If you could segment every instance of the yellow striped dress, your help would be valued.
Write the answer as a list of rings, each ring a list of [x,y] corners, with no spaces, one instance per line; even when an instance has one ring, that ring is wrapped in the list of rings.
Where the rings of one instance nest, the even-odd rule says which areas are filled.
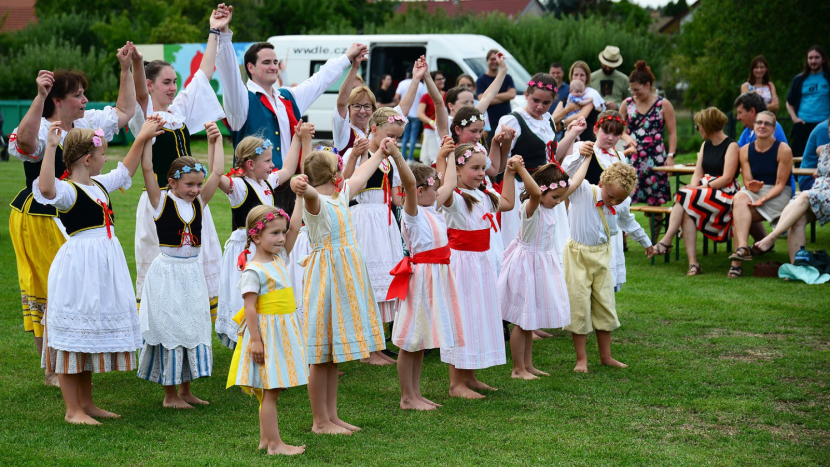
[[[286,267],[281,257],[275,257],[275,261],[266,264],[254,262],[249,262],[240,279],[238,287],[242,294],[253,292],[258,293],[256,308],[259,320],[258,325],[264,348],[264,365],[260,366],[253,361],[251,336],[245,318],[243,307],[233,320],[239,323],[238,343],[235,348],[228,379],[228,387],[235,385],[256,389],[272,389],[293,387],[307,384],[308,380],[305,340],[296,309],[293,292]]]

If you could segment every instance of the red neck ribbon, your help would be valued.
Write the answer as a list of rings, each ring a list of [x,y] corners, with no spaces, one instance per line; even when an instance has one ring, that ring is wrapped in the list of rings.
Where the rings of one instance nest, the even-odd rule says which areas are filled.
[[[112,218],[113,212],[107,204],[99,199],[98,198],[97,203],[103,208],[104,216],[105,226],[107,230],[108,238],[112,238],[112,232],[111,234],[112,224]]]
[[[605,205],[604,201],[601,200],[596,203],[597,208],[598,207],[602,207],[604,206],[610,211],[612,215],[616,215],[616,210],[614,206],[606,206]]]

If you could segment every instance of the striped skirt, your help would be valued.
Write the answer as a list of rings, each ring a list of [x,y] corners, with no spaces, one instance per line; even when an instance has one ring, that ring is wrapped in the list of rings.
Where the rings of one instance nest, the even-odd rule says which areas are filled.
[[[732,216],[732,199],[739,189],[735,180],[721,190],[707,187],[692,190],[688,189],[679,189],[675,195],[675,201],[681,204],[687,215],[693,219],[699,231],[708,238],[716,242],[726,241],[731,236]],[[710,183],[718,178],[706,174],[700,182],[706,181]]]
[[[149,345],[144,342],[142,347],[139,351],[139,361],[137,377],[166,386],[177,385],[211,375],[213,361],[212,348],[203,344],[191,349],[180,346],[168,350],[160,344],[156,345]]]
[[[114,352],[88,353],[65,351],[47,347],[42,355],[41,367],[58,374],[76,374],[89,371],[93,373],[105,373],[113,371],[133,371],[136,367],[134,352]]]
[[[308,367],[306,357],[306,346],[297,312],[280,315],[259,314],[259,329],[264,349],[264,365],[260,366],[253,361],[251,350],[252,346],[250,334],[246,327],[234,352],[240,352],[235,378],[229,374],[229,384],[251,388],[264,389],[288,388],[308,384]]]

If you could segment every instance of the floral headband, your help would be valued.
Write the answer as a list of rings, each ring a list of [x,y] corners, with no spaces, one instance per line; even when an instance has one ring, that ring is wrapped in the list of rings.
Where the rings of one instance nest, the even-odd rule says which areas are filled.
[[[565,188],[570,185],[570,180],[561,180],[557,183],[559,184],[552,183],[548,186],[549,185],[542,185],[539,187],[543,193],[548,190],[553,190],[559,187]]]
[[[248,235],[251,236],[256,235],[264,229],[266,223],[275,219],[276,215],[272,212],[266,213],[266,221],[258,221],[254,227],[248,231]],[[286,212],[282,209],[279,209],[277,215],[278,215],[286,219],[287,222],[289,222],[290,218]]]
[[[542,81],[536,81],[532,80],[527,83],[527,85],[531,87],[535,87],[539,89],[553,91],[555,94],[558,90],[556,87],[551,84],[549,84],[545,85]]]
[[[102,139],[105,135],[102,129],[99,127],[94,133],[95,136],[93,136],[92,140],[94,147],[98,147],[102,146]]]
[[[607,122],[611,122],[615,121],[619,123],[623,123],[622,117],[620,116],[607,115],[607,116],[600,118],[595,124],[595,128],[596,128],[600,127],[603,123]]]
[[[470,158],[474,152],[487,153],[486,148],[480,143],[476,143],[473,150],[466,150],[463,155],[457,159],[457,164],[462,165],[464,164],[466,160]],[[439,176],[440,179],[440,173]]]
[[[264,151],[272,147],[273,147],[273,143],[270,140],[266,139],[262,145],[262,146],[256,148],[254,152],[258,155],[261,155]]]
[[[207,168],[198,162],[192,166],[185,166],[178,170],[173,174],[173,178],[178,179],[184,174],[191,173],[192,171],[201,172],[207,175]]]
[[[343,159],[336,148],[329,146],[319,145],[314,148],[315,151],[325,151],[330,152],[336,155],[338,160],[338,171],[343,171],[344,165]]]
[[[470,124],[474,123],[479,120],[484,121],[485,121],[485,117],[484,114],[481,114],[478,116],[473,115],[470,119],[469,121],[465,119],[461,120],[459,126],[464,127]]]
[[[399,114],[395,114],[397,115],[389,116],[387,120],[389,124],[390,123],[394,123],[395,121],[399,121],[405,124],[408,123],[408,118]]]

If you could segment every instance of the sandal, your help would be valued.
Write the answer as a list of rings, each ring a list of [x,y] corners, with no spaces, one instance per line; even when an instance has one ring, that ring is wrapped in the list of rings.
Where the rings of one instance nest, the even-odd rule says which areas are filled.
[[[752,261],[753,259],[752,255],[748,247],[739,247],[733,254],[729,256],[729,260],[746,261]]]
[[[674,246],[670,244],[668,245],[661,243],[663,242],[658,242],[655,246],[655,255],[664,255],[669,253],[673,247]],[[660,248],[661,247],[664,249],[660,250]]]
[[[687,276],[694,276],[702,274],[702,270],[699,264],[690,264],[687,272]]]
[[[742,277],[743,273],[743,271],[742,267],[739,267],[731,266],[728,272],[727,277],[732,278],[737,278]]]
[[[754,244],[750,247],[750,251],[751,255],[756,256],[760,256],[764,255],[768,253],[774,252],[774,246],[767,250],[762,250],[759,246],[758,248],[757,243],[755,244]]]

